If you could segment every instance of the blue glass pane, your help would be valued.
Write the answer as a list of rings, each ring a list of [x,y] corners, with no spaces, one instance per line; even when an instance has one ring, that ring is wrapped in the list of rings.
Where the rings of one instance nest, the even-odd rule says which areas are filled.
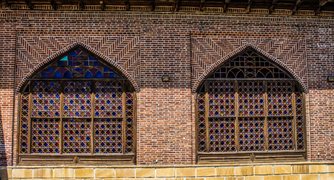
[[[95,74],[95,78],[102,78],[103,76],[101,72],[99,71]]]
[[[64,57],[59,61],[68,61],[68,56],[64,56],[66,57]]]
[[[70,72],[71,71],[66,71],[64,74],[64,78],[71,78],[72,76]]]
[[[85,78],[92,78],[93,77],[91,73],[88,71],[85,73]]]
[[[56,71],[54,74],[54,78],[62,78],[62,76],[60,72]]]

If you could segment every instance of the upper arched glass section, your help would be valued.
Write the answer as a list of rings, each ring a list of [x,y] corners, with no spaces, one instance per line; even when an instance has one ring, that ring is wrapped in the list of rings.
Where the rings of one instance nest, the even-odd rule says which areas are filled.
[[[107,67],[99,61],[97,60],[91,55],[79,48],[77,48],[67,55],[61,58],[60,60],[45,68],[40,72],[33,77],[36,78],[120,78],[121,76],[116,73],[108,67]]]

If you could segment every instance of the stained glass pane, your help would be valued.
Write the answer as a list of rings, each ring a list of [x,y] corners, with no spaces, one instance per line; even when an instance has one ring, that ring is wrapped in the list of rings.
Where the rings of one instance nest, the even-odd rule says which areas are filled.
[[[244,81],[238,83],[238,91],[239,95],[238,99],[239,111],[239,115],[242,116],[264,116],[264,104],[265,106],[264,97],[264,93],[263,82],[261,81]]]
[[[304,140],[305,142],[304,127],[303,108],[303,97],[302,93],[298,92],[295,94],[296,104],[296,122],[297,140],[297,150],[305,150],[305,147]]]
[[[265,142],[264,131],[264,118],[262,117],[253,117],[249,118],[243,117],[244,118],[239,118],[239,151],[264,151]]]
[[[29,120],[28,122],[29,116],[29,93],[22,93],[21,98],[21,119],[20,126],[21,124],[20,135],[20,153],[28,153],[28,142]]]
[[[134,131],[134,98],[133,93],[126,93],[126,119],[125,126],[126,124],[125,131],[125,152],[128,153],[133,153],[134,145],[134,141],[133,137]]]
[[[205,115],[205,94],[198,94],[198,114],[198,143],[199,141],[198,147],[198,151],[201,152],[206,152],[206,132]]]
[[[97,83],[96,81],[96,85],[95,92],[96,90],[95,97],[95,117],[122,117],[122,94],[123,92],[122,87],[122,83],[118,81],[109,82],[103,81],[98,81]]]
[[[268,149],[271,150],[277,151],[284,150],[293,150],[293,117],[269,117],[268,120]]]
[[[59,117],[60,115],[60,82],[58,81],[35,81],[33,84],[33,90],[32,94],[33,98],[32,105],[32,117]]]
[[[39,118],[41,119],[32,119],[32,143],[31,152],[34,153],[59,153],[59,139],[60,135],[59,130],[59,119],[43,119]]]
[[[235,87],[235,82],[231,81],[211,81],[208,83],[209,101],[209,116],[234,116],[235,114],[235,92],[234,85]]]
[[[87,53],[78,48],[66,56],[62,57],[61,59],[50,66],[45,68],[39,73],[34,77],[43,78],[109,78],[122,77],[109,68],[104,66],[102,63],[91,56]]]
[[[292,93],[293,89],[292,88],[292,82],[288,81],[268,81],[267,84],[267,90],[268,96],[267,94],[268,110],[268,115],[273,116],[273,115],[277,116],[282,115],[286,116],[288,115],[293,116],[293,110]]]
[[[235,118],[209,118],[209,134],[210,132],[209,140],[209,144],[210,146],[209,151],[212,152],[231,152],[236,151],[235,144]]]
[[[63,152],[66,153],[91,153],[91,119],[63,119]]]
[[[64,117],[90,117],[91,115],[91,82],[87,81],[74,81],[70,82],[66,81],[64,83]]]
[[[122,153],[122,120],[121,118],[119,119],[96,119],[94,120],[95,132],[94,136],[95,142],[94,140],[95,146],[95,153]]]

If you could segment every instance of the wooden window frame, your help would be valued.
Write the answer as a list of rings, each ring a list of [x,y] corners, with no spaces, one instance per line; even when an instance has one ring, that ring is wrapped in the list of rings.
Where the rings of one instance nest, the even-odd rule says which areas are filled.
[[[292,78],[292,76],[278,65],[259,53],[255,50],[251,48],[248,48],[232,57],[231,60],[221,65],[210,73],[198,88],[195,94],[195,118],[196,156],[196,164],[206,164],[229,163],[233,164],[238,163],[252,163],[294,161],[305,161],[307,157],[306,116],[305,93],[302,89],[297,81]],[[244,117],[265,117],[264,124],[265,151],[238,151],[239,139],[238,132],[239,108],[238,101],[238,87],[235,88],[235,115],[231,116],[209,116],[209,96],[207,83],[211,81],[234,81],[236,86],[238,86],[238,82],[243,81],[263,81],[263,86],[265,91],[264,96],[264,100],[265,108],[263,116],[241,116]],[[259,56],[268,61],[288,75],[288,78],[210,78],[216,71],[233,60],[241,54],[249,50],[254,51]],[[209,124],[208,122],[210,117],[217,118],[231,117],[235,118],[235,142],[236,152],[209,152]],[[293,89],[292,91],[293,107],[293,116],[290,115],[286,116],[268,116],[267,85],[267,81],[283,81],[291,81]],[[293,142],[294,150],[284,150],[278,151],[268,150],[268,117],[293,117]],[[297,150],[296,112],[296,99],[295,101],[296,86],[303,97],[302,106],[303,111],[302,114],[303,118],[304,144],[304,150]],[[198,116],[199,108],[198,106],[199,94],[205,94],[205,116],[206,138],[206,152],[199,152],[198,148],[199,142],[199,125]],[[203,88],[205,92],[201,91]]]
[[[131,165],[136,164],[136,146],[137,134],[136,136],[137,128],[136,124],[137,114],[137,100],[136,93],[128,80],[122,77],[122,78],[67,78],[32,78],[28,79],[18,95],[19,99],[18,113],[17,150],[17,165],[38,165],[73,164],[104,165],[127,164]],[[57,81],[61,83],[60,96],[60,113],[59,117],[31,117],[32,109],[32,104],[33,82],[35,81]],[[80,81],[91,81],[91,117],[63,117],[64,99],[64,82]],[[94,128],[94,119],[112,119],[114,118],[122,118],[122,153],[112,153],[100,154],[94,153],[94,135],[95,137]],[[122,117],[95,117],[95,82],[99,81],[118,82],[122,82]],[[63,153],[63,119],[88,119],[91,118],[91,149],[90,153]],[[59,153],[31,153],[32,134],[31,136],[32,128],[32,119],[39,119],[37,118],[50,119],[59,119]],[[29,85],[29,116],[28,120],[29,125],[28,140],[28,153],[20,153],[20,149],[21,137],[20,133],[21,123],[22,93]],[[125,126],[127,118],[125,114],[126,110],[125,108],[126,104],[126,93],[133,93],[133,149],[132,153],[125,153],[125,146],[126,140],[125,137]],[[77,46],[69,50],[64,56],[79,48],[84,51],[109,68],[122,75],[119,71],[114,68],[98,57],[82,47]],[[43,67],[35,73],[33,76],[60,59],[62,58],[57,58]]]

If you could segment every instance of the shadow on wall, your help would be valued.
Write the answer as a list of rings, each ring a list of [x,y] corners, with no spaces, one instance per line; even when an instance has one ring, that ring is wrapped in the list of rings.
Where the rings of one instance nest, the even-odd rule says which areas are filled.
[[[7,161],[5,147],[5,143],[4,132],[2,119],[1,110],[0,108],[0,167],[0,178],[3,179],[8,179],[7,171],[6,164],[7,166]]]

